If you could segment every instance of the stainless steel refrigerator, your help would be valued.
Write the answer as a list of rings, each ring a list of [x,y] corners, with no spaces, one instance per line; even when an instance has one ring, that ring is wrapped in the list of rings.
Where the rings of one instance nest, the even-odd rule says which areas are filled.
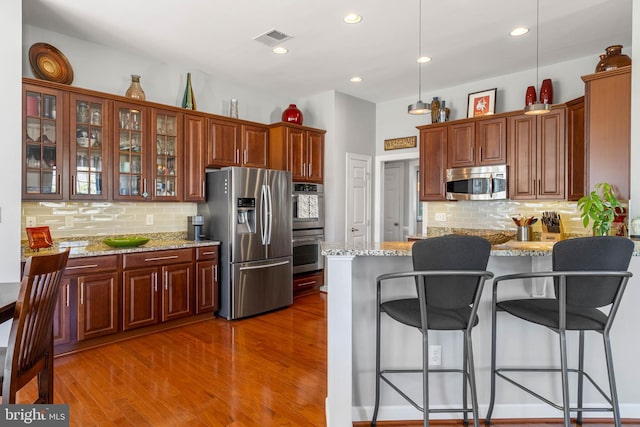
[[[206,191],[206,203],[198,203],[198,214],[205,216],[203,232],[207,239],[221,241],[219,257],[220,281],[220,307],[217,314],[228,319],[235,319],[255,315],[292,304],[293,300],[292,269],[292,237],[291,176],[290,172],[256,168],[230,167],[207,172]]]

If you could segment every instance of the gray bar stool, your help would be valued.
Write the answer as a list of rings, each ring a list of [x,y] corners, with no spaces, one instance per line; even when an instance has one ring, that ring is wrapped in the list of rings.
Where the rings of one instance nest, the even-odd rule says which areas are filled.
[[[376,365],[376,380],[375,407],[371,425],[376,425],[380,401],[380,386],[382,380],[417,409],[423,412],[423,426],[429,426],[429,413],[442,412],[463,413],[464,423],[468,424],[467,413],[472,412],[475,426],[479,427],[479,419],[471,337],[472,328],[478,324],[477,309],[485,280],[494,276],[486,270],[492,244],[484,238],[472,236],[450,235],[418,241],[412,247],[413,271],[381,275],[377,277]],[[422,369],[381,369],[381,341],[380,326],[382,313],[386,313],[389,318],[408,326],[419,329],[422,335]],[[463,365],[461,369],[428,369],[429,330],[463,331]],[[460,408],[429,409],[429,373],[462,373],[462,404]],[[417,297],[381,301],[381,285],[392,284],[394,279],[405,279],[415,277]],[[388,374],[422,373],[422,404],[414,401],[398,386],[391,381]],[[385,345],[398,347],[404,344],[388,336]],[[467,387],[471,393],[471,408],[467,401]]]
[[[635,244],[625,237],[604,236],[579,238],[560,241],[554,245],[552,253],[553,271],[515,274],[496,277],[493,286],[492,313],[491,397],[485,424],[490,424],[495,401],[496,377],[501,378],[557,409],[563,411],[565,427],[570,427],[570,412],[577,412],[577,423],[582,424],[583,412],[612,411],[615,426],[621,425],[609,334],[628,280],[633,275],[627,271]],[[546,327],[559,335],[560,367],[544,368],[518,367],[496,368],[497,314],[499,310],[526,322]],[[520,279],[536,279],[552,277],[554,281],[555,298],[529,298],[498,301],[498,286],[509,280]],[[585,331],[592,331],[602,335],[609,383],[609,395],[584,371],[584,341]],[[562,404],[560,405],[541,395],[514,379],[510,374],[520,372],[552,372],[560,374],[562,387]],[[583,385],[585,377],[607,401],[608,406],[597,408],[583,406]],[[566,331],[579,331],[578,369],[570,369],[567,362]],[[577,407],[570,407],[568,373],[577,373]],[[608,306],[608,312],[600,309]]]

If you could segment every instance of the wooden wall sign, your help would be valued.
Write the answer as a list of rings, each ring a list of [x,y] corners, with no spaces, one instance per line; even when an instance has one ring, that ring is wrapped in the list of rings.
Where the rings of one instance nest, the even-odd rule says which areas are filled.
[[[409,136],[411,137],[406,137],[390,139],[386,139],[384,142],[384,150],[392,150],[399,149],[416,147],[417,143],[417,136]]]

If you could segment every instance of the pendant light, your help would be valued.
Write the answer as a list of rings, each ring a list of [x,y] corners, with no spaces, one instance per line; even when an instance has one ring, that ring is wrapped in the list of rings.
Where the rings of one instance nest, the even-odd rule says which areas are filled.
[[[430,112],[430,105],[428,105],[421,100],[421,73],[422,61],[418,61],[419,65],[419,92],[418,101],[414,104],[410,104],[408,107],[408,113],[414,115],[421,115],[426,114]],[[419,4],[419,48],[418,57],[420,58],[422,55],[421,45],[422,33],[422,0],[418,0]]]
[[[534,99],[534,103],[525,102],[524,114],[531,115],[536,115],[545,114],[551,111],[551,105],[548,103],[543,103],[537,102],[537,98],[535,94],[535,87],[528,87],[525,98],[527,101],[531,95]],[[537,0],[536,5],[536,85],[538,84],[539,78],[538,74],[539,72],[539,0]]]

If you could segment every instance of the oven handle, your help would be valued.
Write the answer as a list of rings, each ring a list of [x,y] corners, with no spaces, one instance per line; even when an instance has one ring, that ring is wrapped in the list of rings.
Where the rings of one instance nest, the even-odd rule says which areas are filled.
[[[296,238],[292,239],[293,244],[294,243],[307,242],[318,242],[318,243],[323,240],[323,237],[319,238],[317,237],[315,238]]]

